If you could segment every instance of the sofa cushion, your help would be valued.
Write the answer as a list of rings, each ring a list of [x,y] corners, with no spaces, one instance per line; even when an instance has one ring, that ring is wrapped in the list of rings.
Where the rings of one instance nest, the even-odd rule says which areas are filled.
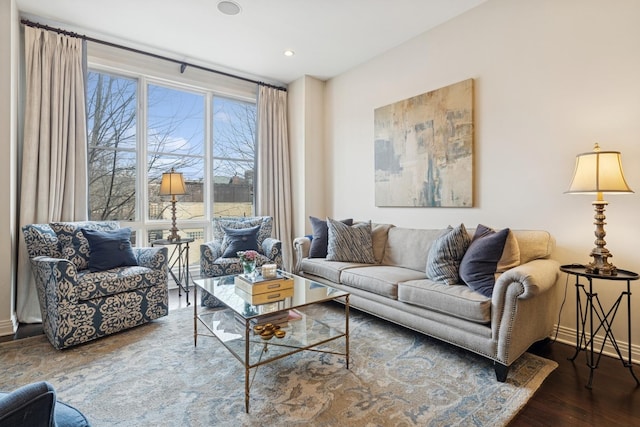
[[[359,263],[374,264],[375,260],[373,252],[373,248],[370,222],[363,223],[359,223],[353,226],[349,226],[338,221],[327,218],[329,240],[326,259],[331,261],[354,262]]]
[[[346,286],[350,286],[397,300],[398,294],[398,283],[409,280],[424,279],[426,278],[424,271],[421,272],[400,267],[374,265],[376,266],[366,266],[344,269],[340,277],[340,283]]]
[[[222,227],[225,233],[225,241],[228,243],[222,255],[223,258],[237,258],[237,252],[242,251],[247,251],[252,250],[257,252],[259,249],[257,236],[260,230],[260,224],[254,227],[233,229],[235,228]]]
[[[547,258],[550,256],[555,247],[555,240],[549,232],[541,230],[512,230],[513,233],[517,241],[520,254],[520,265],[536,259]]]
[[[373,250],[374,256],[376,263],[380,264],[384,257],[385,248],[387,243],[388,237],[388,232],[390,228],[395,226],[391,224],[380,224],[372,223],[372,240]]]
[[[100,297],[113,295],[132,290],[145,288],[156,285],[166,280],[166,276],[163,276],[161,270],[153,270],[147,267],[139,266],[126,266],[112,269],[106,271],[92,272],[88,270],[84,270],[78,273],[77,295],[79,300],[88,300]]]
[[[454,285],[459,283],[459,269],[460,263],[469,245],[471,240],[463,223],[455,228],[449,227],[448,232],[437,239],[431,247],[428,255],[426,269],[427,277],[437,282],[441,282],[448,285]]]
[[[427,279],[428,280],[414,280],[403,282],[398,284],[398,300],[404,302],[429,309],[452,315],[467,320],[479,323],[489,323],[491,320],[491,299],[472,290],[468,287],[463,285],[448,285]]]
[[[312,229],[313,236],[312,237],[309,253],[309,258],[324,258],[327,256],[328,240],[328,228],[327,221],[311,216],[309,218]],[[345,224],[351,226],[353,223],[353,219],[345,219],[340,221]]]
[[[112,268],[124,266],[132,266],[139,265],[132,248],[130,239],[131,235],[131,228],[124,228],[116,230],[103,231],[86,229],[82,228],[81,231],[89,243],[90,255],[88,265],[89,271],[94,272],[108,270]]]
[[[399,227],[393,227],[389,229],[387,242],[384,253],[383,264],[409,268],[424,273],[430,247],[437,238],[444,234],[445,230],[412,229]]]
[[[486,296],[491,297],[497,274],[519,265],[520,261],[518,244],[513,233],[507,227],[497,232],[483,225],[478,225],[474,236],[462,260],[460,267],[460,278],[472,289]]]
[[[335,283],[340,283],[341,274],[343,270],[355,267],[366,265],[357,263],[332,261],[328,261],[323,258],[306,258],[301,261],[300,270],[306,274],[309,274],[320,277]]]
[[[61,255],[73,263],[79,271],[89,268],[90,247],[87,240],[80,229],[102,230],[100,231],[115,230],[119,228],[119,223],[110,221],[100,222],[85,221],[87,222],[53,222],[49,224],[51,228],[55,233],[57,237]]]

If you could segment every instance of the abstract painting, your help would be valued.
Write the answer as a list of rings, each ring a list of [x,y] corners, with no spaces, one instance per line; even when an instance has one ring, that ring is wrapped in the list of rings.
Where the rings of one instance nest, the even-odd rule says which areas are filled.
[[[377,207],[473,207],[473,78],[464,81],[379,108],[374,110],[375,160],[375,201]]]

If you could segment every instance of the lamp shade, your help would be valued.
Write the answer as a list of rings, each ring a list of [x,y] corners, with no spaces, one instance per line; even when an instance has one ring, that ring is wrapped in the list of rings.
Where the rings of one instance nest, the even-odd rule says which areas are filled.
[[[573,177],[570,185],[566,193],[575,194],[584,193],[588,194],[609,193],[633,193],[626,182],[623,172],[620,152],[614,151],[601,151],[597,143],[595,144],[594,151],[577,155]]]
[[[175,171],[172,167],[171,172],[163,173],[160,188],[160,196],[175,195],[182,195],[186,194],[186,189],[182,173],[175,172]]]

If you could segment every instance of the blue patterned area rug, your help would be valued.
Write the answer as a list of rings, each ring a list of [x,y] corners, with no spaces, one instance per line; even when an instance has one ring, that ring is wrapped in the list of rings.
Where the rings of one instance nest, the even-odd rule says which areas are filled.
[[[339,426],[505,426],[526,403],[544,380],[558,366],[555,362],[527,353],[512,366],[507,382],[497,383],[491,361],[355,310],[351,311],[351,361],[349,371],[345,368],[344,357],[311,352],[302,352],[258,368],[251,391],[250,414],[244,412],[244,368],[215,338],[199,337],[198,346],[193,346],[193,310],[185,308],[143,326],[67,350],[57,351],[41,336],[0,344],[0,390],[9,390],[37,380],[48,380],[56,388],[59,400],[72,404],[86,414],[94,426]],[[338,321],[344,307],[329,304],[315,307],[316,313],[331,321]]]

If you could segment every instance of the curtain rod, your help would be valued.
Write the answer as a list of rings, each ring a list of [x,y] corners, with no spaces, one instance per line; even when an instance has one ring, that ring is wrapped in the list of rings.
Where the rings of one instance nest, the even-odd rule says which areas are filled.
[[[65,30],[38,23],[28,20],[22,18],[21,23],[28,26],[47,30],[68,36],[77,38],[132,52],[175,63],[180,65],[180,72],[184,74],[185,68],[190,67],[209,72],[255,84],[272,88],[286,92],[287,88],[262,82],[240,76],[225,72],[209,68],[164,56],[125,46],[79,34]]]

